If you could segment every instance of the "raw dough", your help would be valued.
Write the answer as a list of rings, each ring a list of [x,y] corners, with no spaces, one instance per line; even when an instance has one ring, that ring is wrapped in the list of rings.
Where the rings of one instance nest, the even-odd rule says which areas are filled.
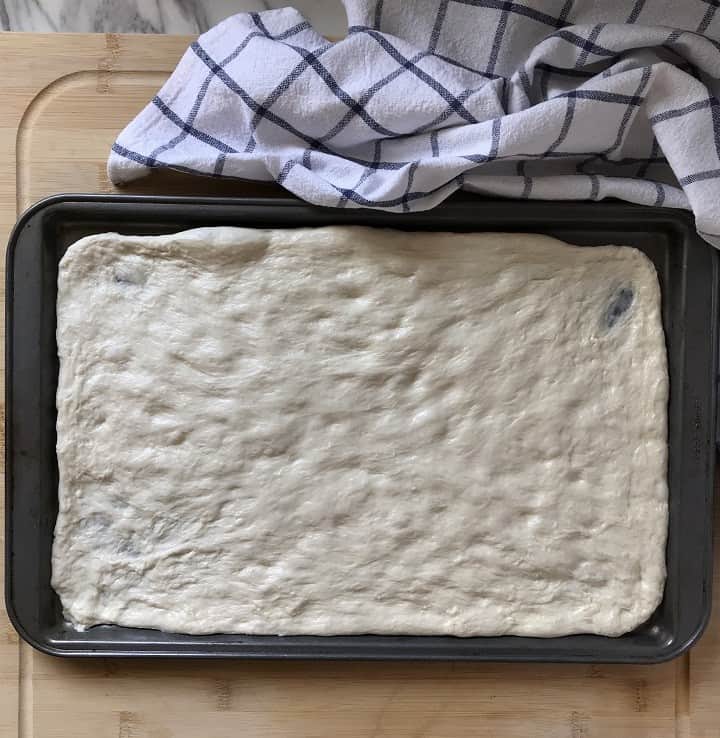
[[[201,229],[162,237],[95,235],[73,244],[61,262],[58,298],[58,445],[60,506],[53,552],[53,583],[68,619],[80,627],[106,622],[189,633],[304,634],[372,633],[551,636],[582,632],[618,635],[647,620],[663,594],[667,519],[666,442],[667,369],[656,273],[644,254],[627,247],[573,247],[541,235],[409,233],[333,226],[312,230]]]

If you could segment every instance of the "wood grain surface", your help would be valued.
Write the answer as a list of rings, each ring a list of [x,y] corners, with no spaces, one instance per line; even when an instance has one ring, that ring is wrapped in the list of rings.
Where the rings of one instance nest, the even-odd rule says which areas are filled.
[[[720,612],[716,614],[700,644],[692,652],[671,663],[655,666],[333,663],[270,663],[194,661],[69,661],[41,655],[19,641],[3,610],[0,614],[0,738],[203,738],[212,736],[354,738],[488,737],[499,738],[720,738]],[[106,155],[117,132],[155,93],[188,45],[189,38],[158,36],[0,34],[3,103],[0,107],[0,228],[4,241],[20,210],[42,197],[61,192],[113,192],[105,173]],[[282,194],[275,188],[162,173],[123,190],[129,192],[216,194]],[[720,585],[716,574],[716,611]]]

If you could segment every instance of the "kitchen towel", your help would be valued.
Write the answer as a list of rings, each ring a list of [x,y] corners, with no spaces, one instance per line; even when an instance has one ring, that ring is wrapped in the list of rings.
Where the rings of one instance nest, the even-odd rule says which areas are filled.
[[[720,37],[720,13],[717,0],[345,0],[349,26],[347,38],[330,44],[293,8],[235,15],[209,30],[190,46],[172,76],[148,105],[118,136],[107,165],[111,181],[121,185],[159,166],[214,176],[278,182],[295,195],[315,204],[339,207],[368,207],[400,212],[430,209],[458,189],[516,198],[597,200],[612,196],[631,202],[693,209],[700,235],[720,248]]]

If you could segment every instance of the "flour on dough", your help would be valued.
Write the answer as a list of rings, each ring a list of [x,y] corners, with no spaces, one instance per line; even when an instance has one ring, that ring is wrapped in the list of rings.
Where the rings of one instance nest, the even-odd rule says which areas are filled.
[[[292,230],[200,229],[157,238],[101,234],[82,239],[69,249],[60,266],[57,312],[59,510],[53,552],[53,583],[68,619],[81,628],[104,622],[189,633],[302,634],[417,634],[554,636],[579,632],[619,635],[646,621],[660,601],[664,585],[667,518],[666,441],[667,368],[656,273],[645,255],[628,247],[581,248],[539,235],[408,233],[352,227]]]

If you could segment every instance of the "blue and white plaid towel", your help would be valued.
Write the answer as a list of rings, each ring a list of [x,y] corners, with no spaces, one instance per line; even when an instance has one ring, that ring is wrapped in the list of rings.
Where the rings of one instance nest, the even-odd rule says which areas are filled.
[[[632,202],[693,209],[700,235],[720,247],[720,36],[720,13],[715,0],[345,0],[350,25],[347,39],[328,44],[295,9],[235,15],[207,32],[194,42],[157,96],[118,137],[107,164],[112,181],[120,185],[160,166],[216,176],[278,182],[302,199],[325,206],[376,208],[399,212],[432,208],[458,188],[517,198],[596,200],[612,196]]]

